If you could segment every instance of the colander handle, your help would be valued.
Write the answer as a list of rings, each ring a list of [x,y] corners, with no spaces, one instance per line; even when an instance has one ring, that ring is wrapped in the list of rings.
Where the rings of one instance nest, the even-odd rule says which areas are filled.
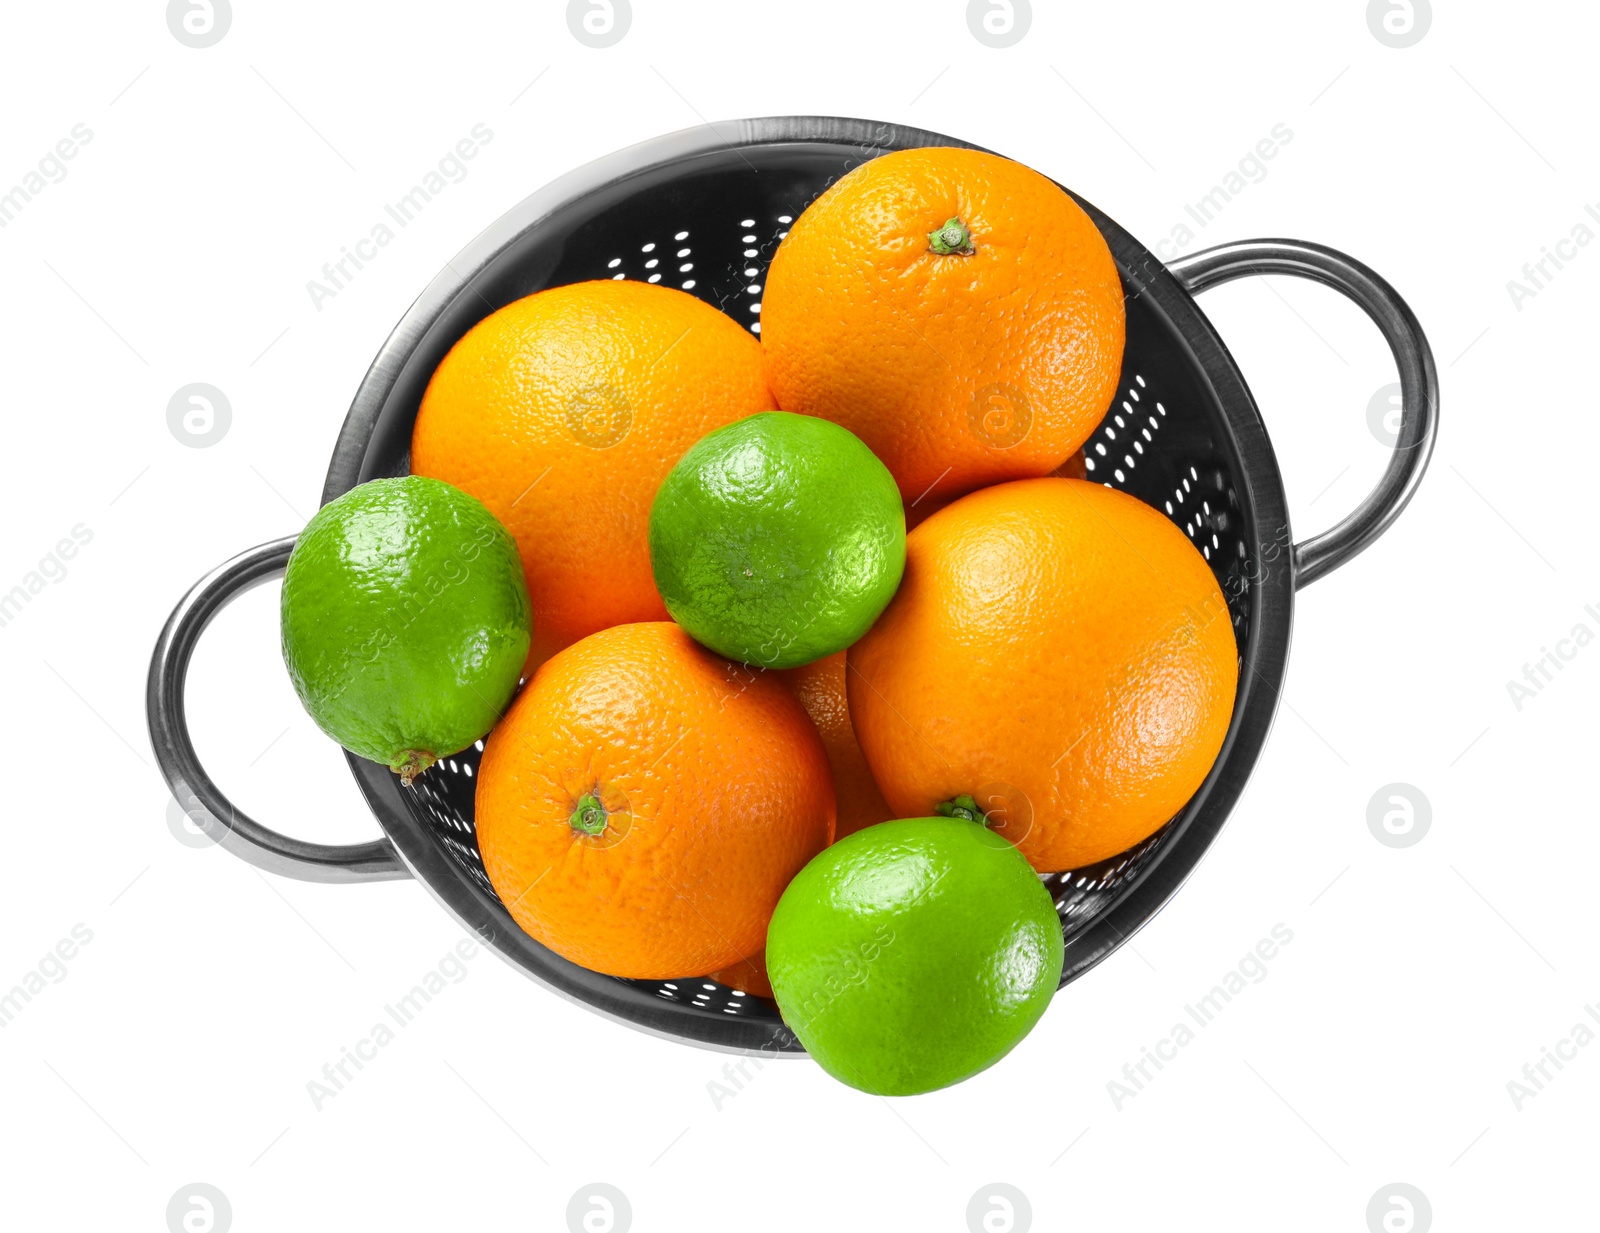
[[[217,614],[242,593],[284,571],[296,537],[288,537],[257,546],[228,561],[201,579],[178,603],[162,631],[152,656],[147,684],[147,721],[160,770],[179,805],[197,804],[206,811],[207,829],[220,845],[260,869],[312,882],[359,882],[402,879],[411,876],[387,838],[349,845],[329,845],[292,839],[263,826],[232,805],[202,767],[189,734],[185,705],[185,684],[189,662],[200,637]]]
[[[1350,515],[1328,530],[1292,547],[1296,589],[1300,589],[1354,557],[1378,538],[1400,514],[1413,495],[1429,463],[1437,431],[1439,402],[1437,376],[1429,344],[1415,315],[1395,290],[1370,268],[1337,250],[1313,243],[1284,239],[1261,239],[1220,245],[1174,261],[1168,268],[1191,294],[1249,275],[1282,274],[1313,280],[1339,291],[1363,309],[1379,329],[1391,349],[1398,368],[1402,402],[1401,425],[1393,453],[1377,486]]]

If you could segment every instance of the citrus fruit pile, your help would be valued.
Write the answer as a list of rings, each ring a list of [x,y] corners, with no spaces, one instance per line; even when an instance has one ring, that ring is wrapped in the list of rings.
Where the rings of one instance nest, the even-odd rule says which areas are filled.
[[[438,759],[485,739],[476,785],[475,835],[488,877],[514,921],[571,962],[617,977],[666,980],[707,975],[774,1002],[797,1038],[828,1073],[867,1092],[908,1095],[955,1083],[996,1062],[1032,1029],[1061,979],[1063,932],[1041,874],[1084,868],[1145,840],[1181,809],[1210,773],[1231,720],[1239,664],[1228,609],[1207,563],[1174,524],[1135,498],[1085,480],[1080,450],[1114,397],[1124,346],[1123,289],[1112,256],[1093,222],[1061,187],[1023,166],[983,152],[940,148],[887,153],[842,176],[791,224],[766,275],[759,337],[685,292],[621,279],[554,287],[499,308],[460,339],[434,372],[414,424],[410,477],[364,484],[321,510],[295,547],[282,596],[284,656],[306,709],[336,740],[412,780]]]

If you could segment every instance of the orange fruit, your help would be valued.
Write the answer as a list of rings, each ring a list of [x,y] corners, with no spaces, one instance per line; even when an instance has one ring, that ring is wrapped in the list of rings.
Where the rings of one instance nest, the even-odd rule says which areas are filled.
[[[966,797],[1043,872],[1080,868],[1124,850],[1153,833],[1181,809],[1209,773],[1230,724],[1239,664],[1228,608],[1207,563],[1179,528],[1157,511],[1126,494],[1076,479],[1044,478],[1000,485],[969,495],[930,517],[908,536],[906,572],[899,593],[871,631],[849,650],[849,704],[860,744],[889,804],[900,818],[958,811]]]
[[[1088,215],[1058,185],[1021,164],[990,154],[953,147],[896,151],[860,165],[835,183],[798,217],[774,256],[762,297],[762,343],[769,385],[781,409],[832,419],[858,435],[889,467],[906,502],[957,495],[996,481],[1047,475],[1085,441],[1104,415],[1116,390],[1124,346],[1125,318],[1121,281],[1109,248]]]
[[[476,830],[485,870],[512,917],[532,937],[575,963],[613,976],[667,979],[714,971],[762,949],[771,912],[791,877],[833,838],[834,803],[825,750],[803,708],[776,678],[729,662],[704,649],[675,624],[665,622],[622,625],[596,633],[559,652],[540,667],[487,740],[476,791]]]
[[[668,618],[653,581],[647,538],[649,508],[658,487],[681,455],[710,430],[772,407],[762,374],[759,343],[730,318],[684,292],[639,282],[606,280],[552,288],[513,302],[482,320],[457,342],[435,371],[423,398],[413,433],[411,471],[447,481],[482,501],[516,539],[534,610],[530,670],[565,646],[610,625]]]
[[[851,722],[846,685],[846,652],[842,651],[805,665],[776,672],[803,705],[819,732],[828,757],[837,806],[835,841],[875,823],[895,818],[878,787],[860,747]]]

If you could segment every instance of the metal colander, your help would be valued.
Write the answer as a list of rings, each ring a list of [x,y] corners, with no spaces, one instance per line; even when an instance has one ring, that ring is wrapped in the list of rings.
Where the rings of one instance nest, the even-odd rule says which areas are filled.
[[[1221,246],[1166,265],[1094,207],[1080,200],[1111,246],[1127,296],[1127,340],[1119,395],[1085,449],[1090,479],[1130,492],[1170,516],[1208,560],[1229,603],[1241,664],[1240,685],[1227,741],[1207,781],[1179,815],[1143,844],[1097,866],[1047,877],[1066,936],[1063,986],[1109,955],[1157,912],[1199,862],[1244,788],[1269,730],[1284,680],[1294,591],[1363,550],[1396,518],[1422,479],[1438,421],[1436,378],[1428,344],[1405,302],[1375,273],[1332,249],[1272,239]],[[323,502],[369,479],[406,474],[413,421],[431,372],[457,339],[489,313],[540,288],[597,278],[637,279],[685,289],[757,332],[767,264],[792,220],[834,180],[868,159],[899,148],[968,144],[930,132],[853,119],[785,117],[733,122],[660,137],[580,168],[526,199],[471,244],[427,287],[382,347],[359,389],[333,452]],[[579,968],[533,941],[514,924],[484,873],[474,830],[474,787],[481,745],[437,764],[408,791],[386,767],[349,757],[353,772],[385,838],[341,847],[282,837],[234,808],[199,765],[184,719],[184,681],[193,647],[213,616],[243,590],[282,572],[294,541],[291,537],[253,548],[207,575],[180,601],[159,638],[150,668],[147,705],[153,744],[172,793],[225,847],[264,870],[315,881],[367,881],[414,877],[506,959],[554,991],[646,1031],[733,1051],[801,1052],[770,1004],[691,973],[672,981],[626,981]],[[1279,470],[1254,401],[1230,355],[1191,295],[1221,282],[1262,273],[1292,274],[1331,285],[1359,304],[1383,331],[1397,361],[1404,409],[1397,444],[1381,482],[1358,509],[1334,529],[1294,545]]]

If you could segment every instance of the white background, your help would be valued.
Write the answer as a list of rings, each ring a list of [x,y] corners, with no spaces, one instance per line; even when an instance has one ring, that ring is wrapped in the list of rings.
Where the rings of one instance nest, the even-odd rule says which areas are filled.
[[[80,923],[94,938],[0,1034],[8,1227],[161,1231],[173,1193],[200,1180],[228,1196],[234,1229],[566,1229],[569,1198],[596,1180],[626,1193],[635,1229],[967,1228],[968,1200],[994,1181],[1021,1188],[1038,1229],[1368,1229],[1368,1200],[1396,1181],[1422,1190],[1437,1229],[1576,1228],[1591,1198],[1600,1048],[1586,1047],[1518,1110],[1506,1086],[1600,1002],[1593,908],[1595,697],[1600,648],[1587,647],[1519,711],[1506,684],[1600,606],[1592,527],[1596,245],[1518,306],[1506,286],[1600,202],[1594,128],[1592,6],[1439,4],[1423,39],[1399,50],[1373,36],[1362,0],[1272,5],[1043,3],[1014,47],[991,49],[970,34],[963,4],[636,2],[627,36],[604,50],[577,41],[558,2],[407,6],[236,0],[227,36],[206,50],[180,44],[157,2],[9,6],[0,74],[0,192],[81,122],[93,139],[0,233],[4,435],[0,592],[20,583],[77,523],[94,537],[0,634],[9,761],[0,990],[19,980]],[[1300,595],[1286,702],[1249,791],[1194,879],[1130,946],[1067,990],[1008,1060],[956,1089],[892,1103],[844,1089],[806,1061],[766,1065],[717,1107],[726,1057],[642,1036],[553,997],[486,953],[320,1112],[305,1086],[458,942],[461,931],[418,885],[316,886],[263,876],[223,851],[178,843],[142,720],[146,656],[169,607],[200,573],[245,547],[295,531],[312,511],[349,397],[391,326],[443,263],[514,202],[566,170],[636,141],[711,118],[820,112],[910,123],[985,143],[1071,185],[1153,246],[1278,123],[1294,139],[1188,248],[1263,234],[1317,239],[1365,259],[1406,295],[1431,336],[1444,392],[1440,444],[1417,500],[1377,547]],[[1375,330],[1330,291],[1255,279],[1203,297],[1262,405],[1302,538],[1354,506],[1384,464],[1365,412],[1394,372]],[[227,611],[198,654],[189,697],[202,755],[242,808],[287,832],[337,842],[376,835],[340,754],[299,710],[278,659],[274,584]],[[305,287],[478,122],[494,134],[469,171],[319,312]],[[1294,940],[1223,1014],[1119,1110],[1106,1087],[1280,921]],[[233,423],[211,448],[185,446],[166,425],[173,391],[203,380],[227,393]],[[1397,781],[1431,802],[1432,828],[1414,847],[1385,847],[1367,827],[1368,800]]]

